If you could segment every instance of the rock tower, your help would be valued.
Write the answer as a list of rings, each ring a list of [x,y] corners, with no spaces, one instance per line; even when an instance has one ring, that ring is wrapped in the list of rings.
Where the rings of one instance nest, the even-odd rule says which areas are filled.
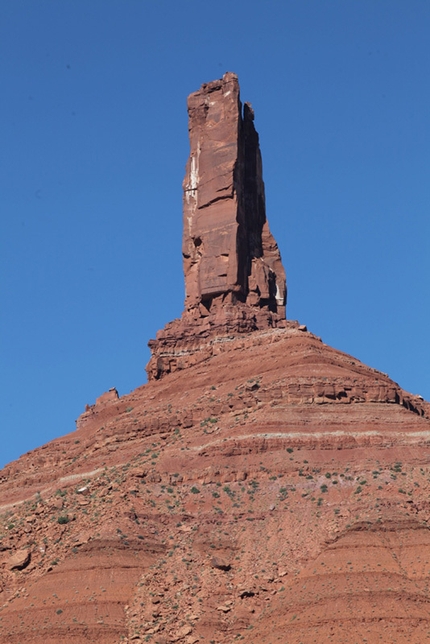
[[[0,644],[144,644],[232,644],[317,643],[420,644],[430,641],[430,403],[406,391],[384,374],[329,346],[303,326],[284,319],[284,275],[277,247],[267,228],[258,141],[249,105],[242,116],[236,76],[227,73],[222,80],[204,86],[189,98],[191,153],[184,185],[184,263],[187,291],[184,315],[166,326],[151,343],[150,382],[121,397],[114,388],[99,396],[77,420],[77,430],[29,452],[0,471]]]
[[[181,318],[170,323],[149,344],[152,354],[147,370],[149,379],[158,378],[197,359],[196,353],[213,344],[213,339],[230,334],[286,326],[286,278],[278,247],[269,229],[265,209],[265,198],[259,138],[254,126],[254,113],[249,103],[241,104],[238,77],[232,73],[225,73],[222,79],[205,84],[188,98],[190,150],[183,187],[183,240],[182,249],[186,294],[184,311]]]

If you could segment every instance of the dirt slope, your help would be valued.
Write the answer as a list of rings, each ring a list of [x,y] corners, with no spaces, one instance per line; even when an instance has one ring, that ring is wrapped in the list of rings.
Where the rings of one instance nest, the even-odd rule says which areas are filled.
[[[210,359],[152,382],[121,398],[109,391],[79,418],[77,431],[29,453],[0,472],[0,642],[11,643],[54,643],[185,642],[248,643],[403,642],[421,643],[430,638],[429,581],[430,577],[429,490],[430,404],[405,392],[385,375],[322,343],[318,338],[292,324],[287,328],[252,333],[223,340]]]

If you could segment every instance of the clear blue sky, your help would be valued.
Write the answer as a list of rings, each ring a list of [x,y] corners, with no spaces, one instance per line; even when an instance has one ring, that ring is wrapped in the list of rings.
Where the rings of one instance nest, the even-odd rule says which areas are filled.
[[[430,3],[426,0],[218,0],[214,3],[201,0],[4,0],[0,1],[1,131],[0,155],[1,263],[1,433],[0,466],[33,448],[74,429],[74,421],[88,403],[114,385],[122,396],[146,381],[144,367],[149,357],[146,343],[166,323],[181,314],[183,301],[181,249],[181,187],[188,150],[186,96],[200,86],[230,70],[239,74],[242,98],[253,103],[262,148],[269,223],[282,252],[289,288],[288,317],[304,323],[324,341],[385,372],[406,389],[430,399],[429,293],[430,127]]]

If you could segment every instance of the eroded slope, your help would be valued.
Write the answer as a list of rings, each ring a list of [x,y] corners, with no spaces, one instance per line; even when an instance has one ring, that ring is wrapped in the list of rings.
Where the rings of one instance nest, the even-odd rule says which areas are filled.
[[[311,335],[295,327],[234,337],[219,344],[219,351],[199,364],[150,383],[119,400],[113,391],[84,413],[75,432],[26,455],[1,472],[1,583],[0,640],[6,642],[194,642],[204,641],[225,642],[424,642],[430,633],[428,602],[430,559],[428,530],[430,469],[428,465],[429,404],[404,392],[390,378],[327,346]]]

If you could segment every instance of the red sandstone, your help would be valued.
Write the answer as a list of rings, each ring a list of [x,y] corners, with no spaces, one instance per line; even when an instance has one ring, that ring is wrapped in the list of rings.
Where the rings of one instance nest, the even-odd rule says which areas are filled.
[[[152,344],[151,381],[122,398],[113,389],[100,396],[77,420],[77,430],[23,456],[0,471],[0,642],[9,644],[116,643],[195,644],[199,642],[269,644],[388,642],[421,644],[429,639],[430,520],[430,403],[404,391],[386,375],[327,345],[301,325],[287,320],[268,303],[249,298],[254,283],[250,272],[247,285],[239,280],[225,282],[226,291],[213,297],[208,313],[202,311],[206,287],[189,291],[183,318],[168,325]],[[212,181],[208,160],[205,204],[209,203],[212,183],[222,195],[222,213],[239,208],[230,185],[234,154]],[[191,96],[190,105],[200,109],[202,97],[230,90],[238,98],[237,80],[231,74]],[[239,254],[230,253],[227,264],[239,267]],[[207,271],[202,264],[200,285],[206,284]],[[232,217],[231,235],[239,234]],[[191,132],[196,125],[191,112]]]
[[[247,102],[242,110],[237,75],[227,72],[222,79],[205,84],[188,98],[190,150],[183,187],[184,191],[183,243],[182,248],[186,293],[184,311],[181,318],[170,323],[149,344],[152,356],[147,368],[148,379],[158,378],[177,369],[182,369],[201,359],[197,354],[207,350],[213,339],[219,340],[232,334],[285,326],[286,296],[286,278],[278,247],[269,229],[265,208],[265,198],[259,138],[254,126],[254,115],[251,107]]]

